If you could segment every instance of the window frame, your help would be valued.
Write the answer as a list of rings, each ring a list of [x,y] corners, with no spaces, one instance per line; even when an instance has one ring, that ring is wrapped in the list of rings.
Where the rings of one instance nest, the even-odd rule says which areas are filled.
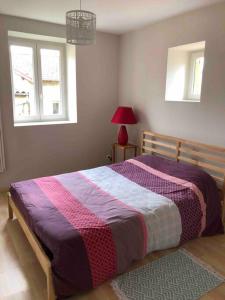
[[[204,70],[205,60],[204,49],[201,50],[193,51],[190,53],[189,67],[189,71],[188,86],[188,91],[187,93],[188,99],[192,100],[199,100],[201,99],[202,87]],[[204,58],[204,62],[203,67],[202,74],[201,89],[200,94],[194,94],[193,92],[193,88],[195,76],[194,77],[195,71],[195,64],[196,60],[200,57],[202,57]]]
[[[67,67],[66,48],[66,44],[62,43],[45,41],[33,39],[29,39],[13,37],[9,37],[10,70],[12,91],[13,112],[14,120],[14,124],[26,123],[28,124],[34,122],[39,123],[59,121],[68,121],[68,114],[67,91]],[[10,47],[14,45],[17,46],[31,47],[33,50],[33,65],[35,92],[36,114],[35,116],[18,117],[15,113],[15,91],[13,79],[12,59],[12,55]],[[60,50],[60,82],[61,90],[62,112],[60,115],[47,115],[49,116],[43,114],[43,87],[42,83],[41,60],[41,49],[45,49]]]

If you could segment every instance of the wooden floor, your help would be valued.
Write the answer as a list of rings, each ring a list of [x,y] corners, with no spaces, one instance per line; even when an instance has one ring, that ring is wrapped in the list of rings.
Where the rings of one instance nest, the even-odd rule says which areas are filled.
[[[0,300],[46,300],[46,283],[45,276],[28,243],[16,219],[12,221],[8,221],[7,207],[6,200],[6,195],[0,194]],[[225,236],[221,235],[219,236],[198,239],[185,244],[185,248],[221,273],[225,276]],[[117,299],[108,282],[97,289],[87,293],[70,298],[70,300],[115,300]],[[201,298],[201,300],[225,300],[225,283]],[[132,268],[145,264],[166,254],[174,250],[161,251],[151,254],[142,261],[133,265]]]

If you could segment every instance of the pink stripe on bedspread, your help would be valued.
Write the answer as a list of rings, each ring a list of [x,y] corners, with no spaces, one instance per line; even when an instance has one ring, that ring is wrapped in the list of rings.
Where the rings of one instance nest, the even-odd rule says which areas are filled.
[[[124,203],[118,199],[112,196],[112,199],[117,202],[119,206],[122,206],[129,209],[130,210],[134,211],[137,214],[139,221],[140,222],[143,234],[143,258],[147,253],[147,230],[146,225],[143,214],[142,214],[134,208]],[[106,192],[88,178],[81,173],[82,172],[76,172],[84,179],[97,190],[104,196],[107,195],[107,192]]]
[[[116,262],[116,252],[110,227],[106,224],[93,213],[81,204],[71,193],[66,190],[58,180],[53,177],[46,177],[44,178],[39,178],[34,180],[40,188],[57,209],[80,234],[84,242],[89,260],[92,275],[93,287],[95,287],[114,275],[117,271]]]
[[[197,196],[198,197],[202,213],[201,224],[201,229],[199,235],[200,237],[206,226],[206,206],[203,195],[199,188],[194,184],[191,182],[175,177],[159,171],[137,160],[133,159],[130,159],[126,161],[130,163],[131,163],[154,175],[159,177],[163,179],[188,188],[192,190]]]

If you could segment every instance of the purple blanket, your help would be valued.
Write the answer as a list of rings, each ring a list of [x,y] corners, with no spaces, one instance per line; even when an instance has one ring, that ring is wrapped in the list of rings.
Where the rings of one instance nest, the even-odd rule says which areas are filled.
[[[224,232],[220,216],[221,210],[218,192],[215,182],[209,175],[196,167],[153,156],[145,155],[120,163],[88,170],[18,182],[11,185],[10,191],[15,203],[20,210],[29,226],[39,239],[51,260],[55,287],[58,297],[65,297],[73,294],[77,291],[83,291],[97,286],[127,269],[133,261],[143,258],[148,252],[174,247],[184,242],[202,235],[210,235]]]

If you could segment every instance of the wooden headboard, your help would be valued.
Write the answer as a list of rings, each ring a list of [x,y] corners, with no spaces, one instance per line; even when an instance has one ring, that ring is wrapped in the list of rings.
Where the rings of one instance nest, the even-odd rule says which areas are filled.
[[[143,131],[141,138],[141,154],[153,154],[158,155],[179,161],[181,161],[195,165],[203,169],[213,177],[217,183],[221,195],[222,209],[222,214],[223,222],[225,219],[225,148],[216,146],[208,145],[197,142],[164,135],[156,133],[149,131]]]

